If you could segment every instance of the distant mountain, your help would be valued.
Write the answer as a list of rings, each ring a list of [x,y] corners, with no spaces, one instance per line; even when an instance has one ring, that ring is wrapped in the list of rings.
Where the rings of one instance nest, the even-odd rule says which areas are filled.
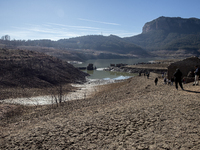
[[[30,40],[26,41],[22,40],[14,40],[10,41],[6,40],[0,40],[0,47],[9,47],[20,48],[25,47],[29,49],[46,53],[57,57],[66,60],[78,60],[82,61],[90,59],[102,59],[125,58],[141,57],[154,56],[162,56],[159,54],[163,53],[163,56],[167,56],[169,52],[173,56],[184,56],[182,57],[193,55],[200,56],[200,19],[194,18],[185,19],[178,17],[163,17],[163,16],[156,19],[146,23],[143,27],[142,33],[138,35],[130,37],[123,38],[113,35],[108,36],[96,35],[91,35],[78,37],[67,39],[61,39],[57,41],[45,40]]]
[[[99,51],[103,51],[115,53],[124,54],[131,54],[135,55],[144,56],[148,55],[148,54],[145,50],[140,47],[135,45],[135,44],[124,41],[123,39],[117,36],[112,35],[108,36],[96,35],[90,35],[86,36],[83,36],[74,38],[66,39],[62,39],[57,41],[57,46],[61,48],[65,48],[84,49],[89,49]]]
[[[169,33],[173,32],[181,34],[197,34],[195,33],[200,32],[200,20],[196,18],[192,18],[186,19],[178,17],[164,17],[162,16],[150,22],[148,22],[144,25],[142,33],[147,33],[151,31],[159,30],[163,30]]]
[[[140,57],[144,57],[149,56],[149,53],[148,53],[142,48],[141,47],[129,42],[124,41],[122,38],[112,35],[108,36],[96,35],[87,35],[89,36],[84,36],[67,39],[61,39],[57,41],[45,40],[30,40],[26,41],[24,40],[11,40],[13,41],[0,40],[0,47],[6,47],[14,49],[18,48],[27,49],[43,52],[66,60],[77,60],[98,59],[112,59]]]
[[[147,50],[174,50],[174,51],[182,49],[186,50],[188,52],[199,54],[198,50],[200,49],[200,19],[194,18],[185,19],[178,17],[160,17],[150,22],[148,22],[143,26],[143,30],[141,34],[131,37],[124,38],[125,41],[133,43]]]

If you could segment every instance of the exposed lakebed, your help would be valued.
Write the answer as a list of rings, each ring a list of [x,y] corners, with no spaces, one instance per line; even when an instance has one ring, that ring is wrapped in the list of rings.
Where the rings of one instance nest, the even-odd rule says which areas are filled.
[[[114,79],[104,78],[106,79],[88,79],[86,83],[82,84],[72,84],[72,86],[77,88],[78,89],[74,91],[62,96],[63,101],[77,100],[80,99],[88,98],[99,89],[98,88],[97,86],[107,84],[121,81],[121,80],[129,78],[129,77],[120,76]],[[26,105],[46,105],[55,104],[56,102],[55,98],[56,99],[58,99],[58,96],[56,95],[48,95],[44,96],[40,96],[21,98],[7,99],[0,101],[3,103],[8,103]]]
[[[77,87],[77,91],[71,92],[65,95],[63,95],[63,101],[67,101],[74,100],[82,99],[90,97],[97,89],[99,85],[107,84],[121,81],[122,80],[127,79],[136,75],[137,74],[123,72],[107,71],[103,69],[109,67],[110,64],[115,64],[119,63],[130,64],[145,62],[148,62],[152,60],[152,58],[148,58],[144,59],[124,59],[98,60],[90,60],[83,63],[77,63],[73,65],[76,67],[86,66],[89,63],[93,63],[97,68],[96,70],[88,71],[89,70],[84,70],[84,72],[86,72],[91,75],[88,78],[86,83],[82,84],[72,84],[72,86]],[[24,98],[6,99],[1,101],[4,103],[12,103],[26,105],[47,105],[56,103],[55,98],[59,99],[57,95],[47,95],[45,96],[40,96]]]

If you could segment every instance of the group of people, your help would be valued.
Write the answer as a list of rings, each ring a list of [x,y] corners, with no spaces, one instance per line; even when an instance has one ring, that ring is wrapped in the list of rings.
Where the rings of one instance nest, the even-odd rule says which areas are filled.
[[[164,84],[173,85],[174,79],[172,76],[171,80],[166,78],[165,76],[164,79]]]
[[[146,76],[147,76],[147,80],[148,78],[149,80],[150,72],[143,73],[145,77]],[[141,76],[142,72],[139,72],[139,76]]]
[[[183,90],[182,81],[182,74],[180,70],[178,68],[175,73],[174,72],[176,87],[177,90],[178,88],[178,82],[180,86]],[[198,79],[199,79],[200,72],[200,68],[197,66],[195,66],[195,72],[194,70],[195,77],[193,85],[198,85],[199,83]]]
[[[173,85],[173,81],[175,81],[175,86],[178,91],[178,83],[179,85],[180,86],[182,90],[184,90],[183,88],[182,81],[183,83],[182,77],[182,73],[178,67],[173,75],[175,77],[170,79],[172,80],[166,80],[168,79],[164,78],[164,83],[167,84],[167,83]],[[195,76],[195,80],[193,85],[198,85],[199,81],[198,81],[200,73],[200,68],[197,66],[195,66],[195,70],[194,72]],[[159,78],[155,78],[154,83],[155,81],[155,85],[157,85],[158,79]]]

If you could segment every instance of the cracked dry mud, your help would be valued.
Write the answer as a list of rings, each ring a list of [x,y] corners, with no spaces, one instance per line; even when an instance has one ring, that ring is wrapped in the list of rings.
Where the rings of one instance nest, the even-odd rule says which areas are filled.
[[[154,150],[175,149],[186,150],[191,149],[196,150],[200,149],[200,86],[194,86],[190,83],[184,85],[184,92],[180,89],[176,90],[174,86],[166,85],[163,84],[163,79],[159,79],[158,86],[153,85],[156,74],[151,73],[150,80],[143,77],[134,77],[123,82],[100,86],[100,91],[93,98],[68,102],[57,108],[48,108],[33,112],[29,111],[9,123],[5,124],[1,123],[0,145],[0,149],[119,149],[142,150]]]

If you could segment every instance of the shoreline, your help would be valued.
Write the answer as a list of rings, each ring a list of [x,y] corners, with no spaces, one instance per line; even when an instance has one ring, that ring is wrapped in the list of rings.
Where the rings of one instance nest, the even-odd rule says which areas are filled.
[[[98,92],[98,90],[99,86],[109,84],[123,81],[123,79],[119,80],[109,79],[87,79],[87,82],[86,82],[82,84],[71,84],[71,86],[75,88],[74,90],[66,94],[63,94],[62,97],[62,102],[65,102],[75,100],[79,100],[89,98],[97,92]],[[0,101],[0,104],[17,104],[30,106],[47,105],[56,104],[56,99],[58,99],[58,95],[53,94],[51,95],[47,95],[28,97],[17,98],[13,98],[5,99]]]
[[[75,100],[84,99],[89,98],[97,92],[98,88],[98,86],[113,83],[122,81],[131,77],[132,76],[126,77],[128,78],[123,77],[119,77],[114,79],[107,78],[103,79],[87,79],[86,77],[86,82],[81,84],[71,84],[71,86],[75,88],[75,89],[67,94],[63,94],[62,96],[62,100],[63,102]],[[158,61],[153,61],[153,63],[141,63],[133,65],[129,65],[118,67],[111,66],[107,68],[103,69],[106,71],[117,72],[136,73],[140,74],[141,73],[147,73],[154,72],[152,73],[162,74],[162,73],[167,71],[167,66],[171,63],[177,61],[175,60],[156,60]],[[48,95],[36,96],[17,98],[12,98],[1,100],[0,104],[1,103],[14,104],[28,105],[33,106],[42,105],[46,105],[55,104],[58,98],[58,95],[52,94]]]
[[[119,82],[120,82],[126,79],[131,78],[131,76],[127,77],[120,76],[120,77],[113,79],[108,78],[102,79],[87,79],[86,77],[86,82],[82,84],[72,84],[70,85],[76,89],[72,91],[67,94],[63,94],[62,96],[63,100],[61,101],[65,102],[68,101],[84,99],[89,98],[93,95],[98,91],[98,86],[108,84]],[[166,64],[160,64],[160,61],[155,64],[149,63],[133,65],[129,65],[120,67],[110,67],[103,69],[106,71],[134,73],[142,73],[151,72],[155,73],[160,74],[167,71]],[[0,104],[1,103],[14,104],[27,105],[32,106],[45,105],[56,104],[56,99],[58,99],[58,95],[53,94],[51,95],[34,96],[30,97],[14,98],[13,98],[1,100]]]
[[[111,66],[109,67],[104,69],[104,70],[109,71],[123,72],[132,73],[142,73],[151,72],[161,74],[164,72],[167,72],[168,68],[169,65],[175,62],[182,60],[183,59],[164,59],[162,60],[158,60],[148,61],[148,63],[139,63],[131,65],[118,64],[119,66],[117,67],[114,63],[113,65],[115,66]]]

